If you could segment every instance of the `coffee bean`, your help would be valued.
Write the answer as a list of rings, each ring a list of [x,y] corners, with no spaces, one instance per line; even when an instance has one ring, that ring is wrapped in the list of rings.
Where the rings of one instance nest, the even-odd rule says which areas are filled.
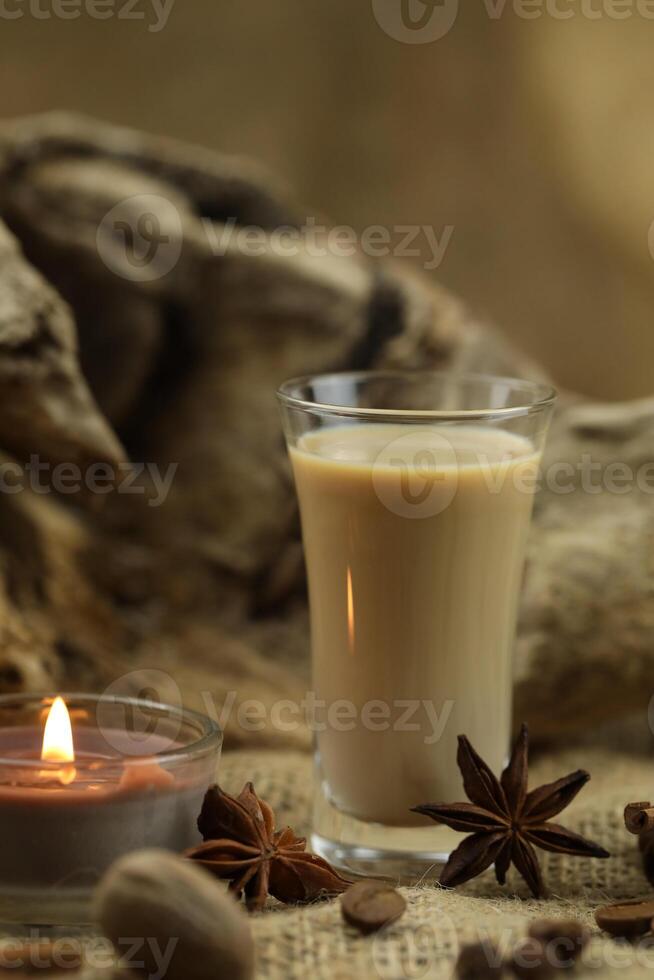
[[[514,976],[522,980],[547,980],[558,972],[549,957],[547,947],[539,940],[531,937],[523,940],[517,944],[511,956],[510,963],[510,968]]]
[[[403,897],[389,885],[381,881],[371,880],[363,880],[355,883],[342,895],[341,904],[342,914],[345,920],[364,934],[376,931],[397,920],[405,911],[406,903]]]
[[[456,977],[460,980],[496,980],[504,973],[502,956],[493,943],[487,940],[463,947],[458,958],[456,968]]]
[[[654,901],[632,901],[607,906],[597,909],[595,913],[595,920],[600,928],[614,936],[631,937],[643,935],[651,931],[654,914]]]
[[[569,968],[581,954],[589,940],[590,934],[587,928],[577,920],[562,920],[539,920],[531,923],[528,930],[528,936],[542,943],[545,947],[548,954],[548,960],[560,968]]]

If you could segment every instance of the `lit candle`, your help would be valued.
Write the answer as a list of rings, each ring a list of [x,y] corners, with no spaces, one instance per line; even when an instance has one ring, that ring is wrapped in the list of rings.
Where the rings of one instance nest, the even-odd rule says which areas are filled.
[[[206,789],[215,779],[222,738],[219,728],[209,719],[190,711],[132,699],[68,695],[47,699],[28,695],[0,697],[0,919],[28,924],[59,924],[88,922],[88,902],[94,884],[111,863],[126,852],[144,847],[161,847],[180,852],[198,842],[197,819]]]

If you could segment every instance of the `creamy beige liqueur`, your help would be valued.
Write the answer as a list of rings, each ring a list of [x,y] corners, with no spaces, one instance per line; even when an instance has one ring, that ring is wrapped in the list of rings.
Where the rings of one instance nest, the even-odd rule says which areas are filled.
[[[316,714],[317,744],[327,795],[339,809],[359,819],[403,826],[423,821],[408,809],[426,801],[452,801],[463,797],[456,761],[456,734],[465,733],[496,772],[504,763],[510,736],[513,647],[517,602],[539,458],[528,439],[487,427],[357,423],[324,429],[304,435],[291,455],[298,493],[309,576],[314,692],[333,712]]]

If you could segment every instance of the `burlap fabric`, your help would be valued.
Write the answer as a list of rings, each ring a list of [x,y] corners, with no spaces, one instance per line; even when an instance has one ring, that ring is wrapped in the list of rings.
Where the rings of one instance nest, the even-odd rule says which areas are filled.
[[[602,903],[646,896],[652,892],[642,872],[635,840],[625,831],[621,812],[626,801],[647,797],[653,781],[651,760],[590,748],[582,753],[572,750],[536,760],[532,768],[533,784],[556,777],[580,766],[587,767],[594,777],[565,815],[566,825],[602,843],[613,855],[608,861],[587,861],[542,853],[542,867],[552,898],[533,902],[521,881],[513,874],[506,889],[498,887],[491,872],[453,893],[428,885],[402,889],[409,906],[402,920],[382,934],[364,938],[342,922],[338,900],[306,908],[286,908],[275,905],[251,918],[258,954],[258,977],[279,980],[291,978],[382,980],[447,980],[454,975],[454,966],[460,945],[488,936],[506,950],[525,933],[530,919],[554,916],[577,917],[589,923],[594,935],[575,976],[587,978],[619,977],[627,980],[649,976],[654,967],[654,942],[624,943],[602,936],[594,925],[593,910]],[[219,778],[227,790],[236,791],[250,778],[259,793],[276,808],[279,823],[291,823],[297,831],[308,832],[310,822],[311,758],[301,753],[235,752],[224,755]]]

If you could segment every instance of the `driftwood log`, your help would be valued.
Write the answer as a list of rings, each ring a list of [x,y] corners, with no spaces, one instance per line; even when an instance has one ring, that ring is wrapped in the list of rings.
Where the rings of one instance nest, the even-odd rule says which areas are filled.
[[[307,669],[307,621],[297,514],[275,406],[274,389],[287,376],[317,371],[390,366],[442,368],[541,377],[541,372],[448,292],[397,267],[360,257],[248,254],[232,243],[216,248],[222,232],[253,225],[268,233],[280,226],[299,227],[306,217],[267,176],[241,161],[61,113],[0,125],[0,473],[0,691],[116,686],[135,692],[149,687],[205,708],[257,699],[268,709],[278,698],[302,697]],[[591,496],[577,485],[570,496],[543,491],[533,534],[518,648],[518,711],[538,733],[578,728],[641,706],[643,679],[652,669],[652,515],[646,493]],[[651,456],[654,403],[596,408],[569,401],[559,413],[551,444],[551,459],[593,452],[610,461],[627,452],[632,462]],[[238,724],[233,710],[227,725],[228,744],[307,744],[306,731],[282,732]],[[62,490],[61,466],[72,464],[83,474],[102,463],[113,482],[101,492]],[[43,493],[30,479],[19,493],[5,487],[38,465],[57,489]],[[157,478],[175,472],[164,498]],[[153,227],[161,249],[149,262]]]

